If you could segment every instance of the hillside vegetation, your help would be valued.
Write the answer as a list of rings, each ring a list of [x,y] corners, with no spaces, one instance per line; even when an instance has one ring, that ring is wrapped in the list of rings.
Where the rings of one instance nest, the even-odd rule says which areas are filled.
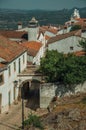
[[[17,29],[17,24],[20,20],[23,24],[23,28],[25,26],[28,26],[29,19],[30,21],[32,17],[36,17],[36,18],[39,22],[40,25],[42,25],[55,24],[57,26],[59,24],[63,24],[70,19],[71,15],[76,7],[72,9],[65,9],[52,11],[46,10],[14,10],[8,9],[10,10],[6,9],[0,9],[0,29],[6,29],[4,30],[8,29],[6,30],[11,29],[9,30]],[[84,17],[82,18],[86,17],[86,8],[78,8],[80,12],[81,17]]]

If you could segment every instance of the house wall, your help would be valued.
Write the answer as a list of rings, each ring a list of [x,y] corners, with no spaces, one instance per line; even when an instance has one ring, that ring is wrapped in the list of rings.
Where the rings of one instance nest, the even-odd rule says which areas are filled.
[[[50,103],[53,98],[53,97],[57,96],[59,98],[63,96],[69,96],[79,93],[86,93],[86,82],[83,83],[85,84],[81,84],[74,86],[70,86],[70,90],[68,86],[65,86],[62,84],[49,83],[45,83],[40,85],[40,108],[47,108],[48,107]]]
[[[65,53],[65,54],[78,51],[82,50],[82,49],[79,45],[79,41],[82,39],[80,37],[72,36],[55,42],[53,43],[48,44],[48,50],[56,50],[61,53]],[[70,49],[70,47],[73,47],[73,50]]]
[[[39,27],[35,27],[33,28],[28,28],[28,41],[37,41],[37,36],[39,29]]]
[[[43,46],[42,46],[35,57],[33,59],[33,63],[37,64],[35,65],[40,65],[40,58],[42,58],[44,53],[43,48]]]
[[[81,37],[86,38],[86,31],[80,35],[83,36]]]
[[[56,35],[63,34],[70,32],[71,27],[66,28],[68,29],[62,29],[56,33],[58,34]]]
[[[27,55],[27,61],[29,62],[33,62],[33,56]]]
[[[51,37],[55,36],[57,35],[51,32],[47,31],[46,30],[45,35],[47,35]]]
[[[27,60],[28,62],[32,62],[34,64],[35,62],[36,65],[40,65],[40,58],[43,57],[44,51],[44,47],[42,46],[38,52],[35,57],[28,55],[27,56]]]
[[[17,76],[19,73],[18,68],[19,70],[19,57],[21,60],[21,64],[20,62],[21,66],[21,71],[22,71],[26,68],[27,62],[27,53],[26,52],[24,53],[13,61],[7,66],[7,70],[5,70],[2,72],[0,73],[3,73],[4,80],[4,84],[0,85],[0,93],[2,96],[1,112],[2,113],[6,111],[8,111],[9,107],[9,100],[10,102],[10,106],[13,102],[14,100],[14,81],[17,80]],[[16,88],[15,93],[16,91],[15,98],[16,99],[18,95],[18,88]],[[16,71],[14,71],[14,62],[16,62]],[[23,64],[23,54],[25,57],[25,61]],[[9,77],[9,65],[10,67],[11,73]],[[9,91],[10,93],[10,100],[9,99]]]

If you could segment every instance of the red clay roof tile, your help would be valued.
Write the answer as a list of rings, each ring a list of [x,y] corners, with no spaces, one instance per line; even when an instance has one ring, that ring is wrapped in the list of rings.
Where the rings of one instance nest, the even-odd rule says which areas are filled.
[[[4,30],[0,30],[0,35],[3,35],[4,37],[11,38],[23,38],[21,39],[25,38],[25,35],[27,35],[27,32],[23,31],[12,31]]]
[[[30,42],[26,42],[22,44],[23,46],[27,48],[29,56],[30,55],[35,56],[39,50],[42,46],[42,43],[34,41],[28,41]]]
[[[17,43],[9,40],[9,39],[6,38],[2,36],[0,36],[0,57],[4,59],[8,62],[12,61],[14,59],[18,56],[22,54],[22,53],[26,51],[26,49]]]
[[[53,37],[52,37],[48,40],[47,44],[50,44],[63,39],[73,36],[81,36],[81,30],[77,30],[79,31],[73,31],[68,33],[57,35]]]

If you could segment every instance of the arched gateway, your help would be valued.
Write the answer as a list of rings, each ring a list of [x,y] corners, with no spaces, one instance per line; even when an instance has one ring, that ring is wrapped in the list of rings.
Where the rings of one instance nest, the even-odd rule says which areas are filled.
[[[34,108],[35,110],[38,106],[39,108],[39,94],[40,84],[42,80],[42,75],[40,74],[29,74],[23,73],[22,75],[22,73],[18,75],[17,81],[13,81],[16,83],[16,82],[18,83],[14,85],[16,88],[16,92],[17,90],[16,94],[17,92],[16,99],[20,100],[23,99],[24,99],[26,103],[26,106],[32,109]]]

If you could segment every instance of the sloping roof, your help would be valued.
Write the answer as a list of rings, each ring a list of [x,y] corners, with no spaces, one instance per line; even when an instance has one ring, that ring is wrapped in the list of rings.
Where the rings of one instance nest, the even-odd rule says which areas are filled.
[[[82,30],[86,30],[86,23],[82,22],[79,21],[79,22],[74,23],[74,25],[80,25]]]
[[[41,29],[42,31],[46,31],[50,32],[54,34],[57,34],[57,30],[58,32],[57,28],[50,26],[42,26]]]
[[[86,22],[86,18],[76,18],[74,19],[80,22]]]
[[[45,34],[45,39],[48,40],[50,39],[50,36],[46,35]]]
[[[6,69],[6,65],[1,63],[0,64],[0,72]]]
[[[12,31],[4,30],[0,30],[0,35],[2,35],[7,38],[18,38],[27,39],[27,32],[23,31]]]
[[[52,37],[48,40],[47,44],[50,44],[63,39],[73,36],[81,36],[81,30],[77,30],[79,31],[73,31],[68,33],[57,35],[53,37]]]
[[[24,52],[26,51],[26,49],[17,43],[9,40],[9,39],[6,38],[0,35],[0,57],[4,59],[8,62],[10,62],[14,59],[20,55]]]
[[[5,65],[1,63],[0,64],[0,69],[5,67]]]
[[[42,43],[40,42],[32,41],[28,41],[30,42],[26,42],[22,44],[23,46],[27,48],[29,56],[30,55],[35,56],[42,46]]]
[[[78,51],[73,53],[77,56],[82,56],[86,55],[86,52],[84,51]]]

